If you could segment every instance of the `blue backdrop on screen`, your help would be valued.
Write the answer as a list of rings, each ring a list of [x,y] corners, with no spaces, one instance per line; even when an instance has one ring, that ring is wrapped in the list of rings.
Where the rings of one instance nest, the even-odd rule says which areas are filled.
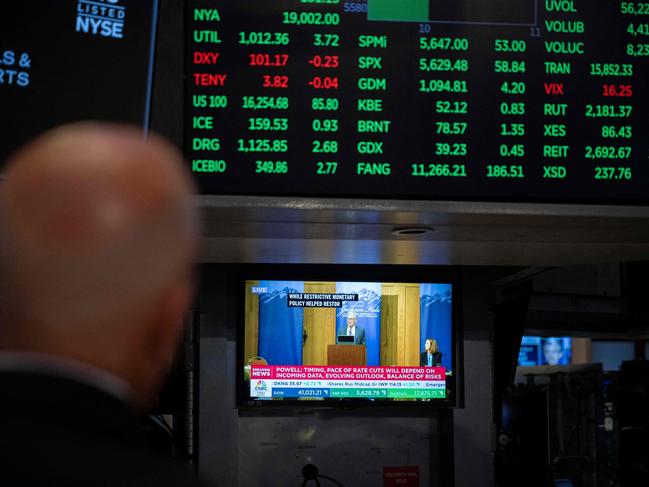
[[[424,350],[425,341],[427,337],[434,338],[437,342],[439,350],[442,354],[442,366],[451,371],[453,366],[452,347],[452,286],[449,284],[420,284],[420,351]]]
[[[302,281],[293,282],[287,281],[261,281],[259,287],[264,288],[267,292],[259,295],[259,355],[267,360],[269,365],[302,365],[302,339],[304,310],[300,308],[288,308],[287,301],[288,293],[304,293],[304,285]]]
[[[541,363],[540,337],[528,336],[523,336],[519,353],[518,364],[521,366],[533,366],[540,365]]]
[[[347,313],[352,310],[356,313],[357,319],[356,326],[365,330],[366,337],[367,357],[367,366],[380,366],[380,320],[381,298],[381,283],[339,282],[336,285],[336,293],[359,294],[359,301],[350,301],[344,302],[342,307],[338,309],[336,316],[336,332],[347,325]]]

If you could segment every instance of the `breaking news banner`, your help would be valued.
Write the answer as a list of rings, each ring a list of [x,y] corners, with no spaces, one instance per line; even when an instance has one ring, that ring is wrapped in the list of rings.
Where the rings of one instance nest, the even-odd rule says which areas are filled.
[[[344,366],[258,366],[251,367],[251,395],[260,398],[333,398],[418,399],[446,398],[446,370],[442,367],[372,367]]]

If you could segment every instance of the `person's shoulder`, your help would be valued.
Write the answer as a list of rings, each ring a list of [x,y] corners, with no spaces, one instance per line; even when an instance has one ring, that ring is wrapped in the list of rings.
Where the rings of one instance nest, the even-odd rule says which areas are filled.
[[[48,485],[56,478],[56,485],[66,485],[70,487],[85,486],[94,479],[101,479],[102,485],[131,485],[141,487],[170,487],[174,486],[197,487],[203,485],[191,472],[159,455],[141,442],[121,437],[118,432],[80,431],[68,426],[65,421],[43,418],[33,419],[21,418],[12,427],[5,429],[5,433],[0,441],[0,452],[4,463],[3,476],[11,478],[20,478],[25,485]],[[74,465],[69,462],[74,457]]]
[[[6,414],[0,415],[0,455],[3,459],[4,477],[21,478],[25,485],[50,485],[52,479],[59,479],[55,484],[73,486],[88,485],[89,479],[102,478],[103,485],[174,486],[197,486],[202,485],[192,474],[154,450],[138,427],[138,423],[128,407],[118,399],[96,388],[69,379],[36,373],[0,373],[0,411]],[[43,408],[49,414],[42,414]],[[69,462],[74,458],[74,466]]]

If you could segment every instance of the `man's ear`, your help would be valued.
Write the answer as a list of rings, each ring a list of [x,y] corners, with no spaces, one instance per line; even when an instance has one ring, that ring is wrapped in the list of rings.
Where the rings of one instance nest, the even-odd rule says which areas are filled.
[[[152,310],[143,320],[145,324],[138,328],[137,336],[132,343],[135,348],[131,355],[133,359],[123,376],[128,377],[135,391],[134,403],[137,409],[146,410],[152,406],[155,396],[165,376],[171,370],[183,328],[183,316],[192,298],[193,292],[193,287],[190,279],[179,280],[168,287],[153,304]]]
[[[170,367],[183,329],[183,317],[191,301],[193,293],[193,286],[189,279],[182,279],[170,286],[160,297],[156,307],[155,317],[152,324],[151,337],[154,357],[162,367]]]

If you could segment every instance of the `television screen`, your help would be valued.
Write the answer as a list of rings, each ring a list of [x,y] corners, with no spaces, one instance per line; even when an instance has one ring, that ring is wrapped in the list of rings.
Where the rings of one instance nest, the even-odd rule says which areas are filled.
[[[452,283],[325,282],[265,280],[248,280],[245,284],[245,320],[243,346],[243,401],[256,406],[265,403],[290,404],[296,401],[307,401],[325,407],[359,402],[363,404],[388,403],[400,405],[418,403],[455,405],[456,331],[453,308],[454,288]]]
[[[520,349],[518,362],[519,366],[556,365],[567,365],[571,363],[572,355],[572,342],[570,337],[553,337],[523,336]]]

